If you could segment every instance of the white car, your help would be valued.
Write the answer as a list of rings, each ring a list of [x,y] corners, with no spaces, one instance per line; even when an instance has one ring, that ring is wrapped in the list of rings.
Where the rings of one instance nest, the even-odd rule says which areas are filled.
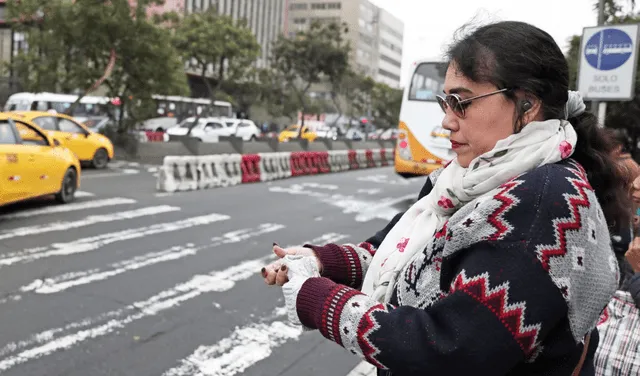
[[[260,132],[257,126],[251,120],[237,119],[211,118],[200,118],[197,125],[193,127],[190,136],[199,139],[200,141],[209,143],[218,142],[220,136],[228,136],[241,138],[245,141],[251,141],[255,140],[260,136]],[[186,119],[177,126],[167,130],[167,134],[171,136],[183,136],[187,135],[189,127],[193,125],[195,118],[191,117]]]
[[[262,135],[260,130],[253,121],[245,119],[222,119],[229,130],[231,136],[235,136],[241,138],[245,141],[255,141]]]

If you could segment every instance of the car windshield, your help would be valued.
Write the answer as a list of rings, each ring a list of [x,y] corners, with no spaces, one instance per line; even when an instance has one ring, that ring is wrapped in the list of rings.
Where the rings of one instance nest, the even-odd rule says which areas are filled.
[[[96,117],[94,118],[90,118],[85,121],[84,122],[83,124],[88,127],[90,128],[94,128],[99,125],[108,118]]]

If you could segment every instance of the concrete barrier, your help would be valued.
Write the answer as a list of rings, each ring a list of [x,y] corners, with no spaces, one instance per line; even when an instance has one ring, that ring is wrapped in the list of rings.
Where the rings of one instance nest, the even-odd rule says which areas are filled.
[[[165,156],[159,172],[156,184],[156,190],[167,192],[198,190],[231,186],[243,183],[252,183],[269,181],[297,176],[320,174],[358,169],[379,167],[388,164],[388,156],[392,155],[393,149],[359,149],[353,150],[278,152],[251,154],[243,154],[235,153],[194,156]]]

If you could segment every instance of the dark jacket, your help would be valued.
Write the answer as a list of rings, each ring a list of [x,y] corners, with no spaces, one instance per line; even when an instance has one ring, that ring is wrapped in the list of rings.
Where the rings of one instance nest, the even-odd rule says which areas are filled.
[[[634,300],[637,307],[640,308],[640,272],[635,272],[630,264],[626,259],[625,255],[632,240],[631,226],[623,228],[612,235],[612,245],[617,259],[620,272],[619,287],[620,290],[630,292]]]

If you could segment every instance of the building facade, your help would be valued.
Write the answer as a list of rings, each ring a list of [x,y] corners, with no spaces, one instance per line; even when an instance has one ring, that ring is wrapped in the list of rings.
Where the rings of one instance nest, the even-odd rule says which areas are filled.
[[[257,63],[258,67],[268,67],[272,44],[277,39],[279,35],[285,32],[287,3],[287,0],[173,0],[184,2],[184,11],[187,14],[208,9],[213,6],[217,7],[218,13],[230,16],[234,19],[246,19],[249,27],[252,31],[261,47],[261,53]]]
[[[313,21],[328,22],[345,22],[349,29],[348,37],[351,43],[352,50],[351,61],[354,68],[380,82],[395,88],[401,88],[401,72],[404,25],[402,21],[383,9],[376,6],[367,0],[290,0],[288,12],[288,35],[293,36],[298,31],[306,30]]]

